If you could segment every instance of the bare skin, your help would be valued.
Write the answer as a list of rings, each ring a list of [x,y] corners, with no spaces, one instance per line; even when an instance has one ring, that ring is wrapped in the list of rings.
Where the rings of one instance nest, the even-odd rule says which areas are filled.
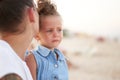
[[[36,80],[37,73],[36,75],[37,69],[37,64],[34,56],[30,51],[30,55],[27,56],[25,60],[27,64],[28,65],[33,78],[33,80]]]

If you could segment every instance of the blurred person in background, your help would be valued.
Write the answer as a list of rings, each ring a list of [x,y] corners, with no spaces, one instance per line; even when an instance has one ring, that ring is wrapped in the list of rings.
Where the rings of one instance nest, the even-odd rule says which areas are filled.
[[[64,56],[62,52],[57,48],[61,41],[63,36],[62,21],[60,14],[57,12],[55,4],[52,3],[48,1],[43,3],[39,4],[42,5],[43,5],[39,13],[39,22],[40,30],[36,37],[40,45],[35,49],[30,52],[32,54],[30,54],[26,57],[26,61],[28,66],[30,70],[34,80],[68,80],[68,68],[65,57]]]
[[[0,0],[0,80],[33,80],[28,67],[27,66],[24,60],[24,54],[27,48],[31,42],[33,38],[39,31],[39,18],[36,7],[38,5],[34,3],[36,2],[32,0]]]

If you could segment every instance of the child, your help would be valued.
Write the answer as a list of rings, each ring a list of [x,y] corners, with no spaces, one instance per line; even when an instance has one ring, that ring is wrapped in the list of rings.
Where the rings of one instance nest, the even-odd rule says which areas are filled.
[[[44,5],[44,7],[40,10],[39,15],[39,19],[40,29],[39,33],[36,37],[36,38],[40,43],[36,50],[32,50],[28,56],[26,57],[26,61],[28,66],[30,70],[34,80],[68,80],[68,68],[66,62],[66,60],[64,56],[61,52],[61,51],[57,49],[57,47],[61,41],[63,36],[62,24],[62,20],[61,17],[57,11],[55,5],[49,2],[44,2],[46,3],[40,3]]]

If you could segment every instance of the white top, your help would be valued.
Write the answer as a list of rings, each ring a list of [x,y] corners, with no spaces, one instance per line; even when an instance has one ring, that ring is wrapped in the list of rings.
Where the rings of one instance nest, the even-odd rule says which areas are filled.
[[[10,46],[8,43],[2,40],[0,40],[0,78],[6,75],[7,74],[11,73],[15,73],[20,76],[23,80],[33,80],[29,70],[25,62],[25,61],[22,60],[15,52]]]

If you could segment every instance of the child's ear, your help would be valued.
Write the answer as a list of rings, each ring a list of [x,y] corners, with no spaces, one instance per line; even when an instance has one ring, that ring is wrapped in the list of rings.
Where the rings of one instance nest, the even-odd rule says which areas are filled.
[[[38,33],[35,37],[36,40],[40,40],[40,35]]]
[[[35,22],[35,10],[32,8],[28,8],[28,10],[29,18],[30,22]]]

